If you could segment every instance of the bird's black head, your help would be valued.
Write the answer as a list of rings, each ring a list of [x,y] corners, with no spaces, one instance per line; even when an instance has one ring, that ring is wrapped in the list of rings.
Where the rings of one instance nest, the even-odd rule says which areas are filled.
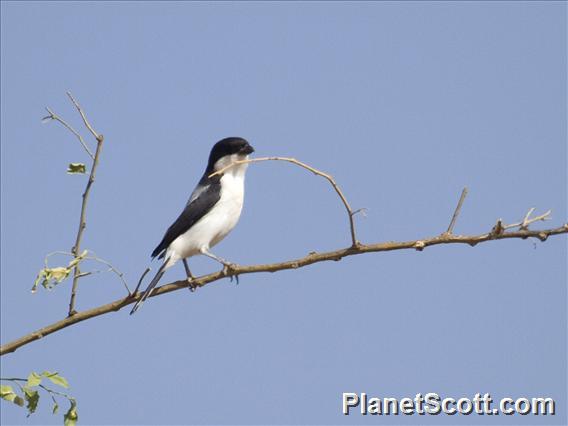
[[[254,149],[245,139],[238,137],[229,137],[221,140],[214,145],[210,154],[207,169],[209,171],[213,171],[216,162],[224,157],[236,154],[243,158],[252,153]]]

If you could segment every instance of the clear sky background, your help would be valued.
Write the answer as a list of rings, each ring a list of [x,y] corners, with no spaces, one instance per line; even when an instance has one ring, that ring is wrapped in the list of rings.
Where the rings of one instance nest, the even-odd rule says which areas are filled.
[[[138,3],[2,2],[1,130],[2,182],[1,332],[4,343],[66,316],[71,282],[31,295],[30,288],[47,252],[70,249],[74,240],[85,177],[66,175],[67,163],[88,160],[74,137],[57,123],[41,124],[47,105],[81,129],[80,119],[64,95],[68,89],[79,99],[96,129],[106,137],[97,180],[92,190],[84,247],[113,262],[132,286],[150,262],[150,253],[180,211],[202,173],[211,145],[224,136],[245,136],[261,155],[293,156],[334,175],[354,208],[368,207],[368,217],[356,217],[362,242],[419,239],[445,231],[462,188],[471,189],[455,230],[464,234],[488,232],[499,217],[509,223],[520,220],[531,206],[539,213],[552,209],[553,221],[535,226],[557,226],[566,222],[566,2],[222,3]],[[468,246],[438,246],[424,250],[371,254],[279,273],[242,276],[239,287],[225,279],[191,294],[185,290],[152,299],[133,317],[127,309],[73,326],[1,358],[2,376],[26,376],[30,371],[57,370],[70,381],[82,424],[315,424],[566,424],[567,273],[565,235],[547,241],[511,240]],[[249,167],[245,207],[238,227],[214,252],[240,264],[275,262],[349,245],[349,230],[342,205],[325,181],[287,163],[261,163]],[[488,392],[494,397],[554,397],[558,403],[556,417],[454,416],[346,417],[341,414],[341,392],[362,392],[381,397],[403,397],[430,392],[458,398]],[[112,274],[100,274],[80,281],[78,308],[83,310],[124,296],[122,285]],[[21,408],[2,403],[2,424],[59,424],[63,415],[52,416],[45,396],[29,420]],[[210,259],[191,259],[194,272],[202,275],[219,269]],[[185,276],[180,264],[167,272],[162,284]]]

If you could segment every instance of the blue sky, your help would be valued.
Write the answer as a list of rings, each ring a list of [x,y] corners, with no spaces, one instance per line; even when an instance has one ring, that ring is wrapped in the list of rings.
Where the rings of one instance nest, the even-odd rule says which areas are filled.
[[[444,232],[463,186],[471,189],[455,230],[462,234],[488,232],[499,217],[510,223],[521,219],[530,206],[540,213],[552,208],[553,221],[539,226],[556,226],[566,222],[566,2],[204,3],[2,2],[1,129],[1,330],[4,343],[65,316],[71,283],[32,295],[29,290],[47,252],[69,249],[74,241],[84,177],[65,174],[67,163],[87,160],[77,141],[59,125],[40,123],[47,105],[80,128],[80,121],[64,94],[69,89],[80,101],[96,129],[107,138],[91,198],[84,247],[113,262],[133,285],[149,263],[151,252],[184,203],[202,173],[210,147],[223,136],[238,135],[248,139],[260,155],[292,156],[334,175],[354,208],[367,207],[367,218],[356,217],[362,242],[418,239]],[[194,293],[177,292],[150,300],[135,317],[125,310],[68,328],[1,358],[2,376],[26,376],[30,371],[57,370],[70,381],[82,424],[376,424],[566,424],[567,392],[566,237],[540,242],[518,240],[359,256],[294,271],[243,276],[239,286],[224,279]],[[243,217],[234,232],[216,248],[216,254],[241,264],[274,262],[349,245],[349,234],[343,207],[325,181],[289,164],[267,163],[250,166]],[[549,396],[558,400],[556,417],[416,416],[383,418],[341,415],[341,392],[366,392],[374,396],[413,397],[417,392],[459,397],[488,392],[494,397]],[[112,274],[100,274],[80,281],[78,309],[87,309],[123,296],[123,288]],[[45,397],[29,420],[19,407],[2,404],[2,424],[59,424],[62,416],[52,416]],[[194,273],[205,274],[219,267],[210,259],[190,259]],[[184,277],[182,265],[167,272],[163,284]]]

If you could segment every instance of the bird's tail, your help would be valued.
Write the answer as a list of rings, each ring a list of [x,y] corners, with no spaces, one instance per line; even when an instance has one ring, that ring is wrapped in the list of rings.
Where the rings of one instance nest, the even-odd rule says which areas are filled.
[[[131,311],[130,314],[131,315],[137,311],[148,297],[150,296],[153,290],[165,272],[166,266],[170,259],[169,256],[163,263],[158,270],[156,274],[142,295],[142,297],[136,302]]]

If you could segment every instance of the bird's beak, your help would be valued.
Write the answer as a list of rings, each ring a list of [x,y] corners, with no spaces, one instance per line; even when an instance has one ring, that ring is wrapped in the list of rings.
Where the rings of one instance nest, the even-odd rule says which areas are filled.
[[[254,148],[249,144],[248,144],[241,148],[240,152],[243,154],[248,155],[254,152]]]

